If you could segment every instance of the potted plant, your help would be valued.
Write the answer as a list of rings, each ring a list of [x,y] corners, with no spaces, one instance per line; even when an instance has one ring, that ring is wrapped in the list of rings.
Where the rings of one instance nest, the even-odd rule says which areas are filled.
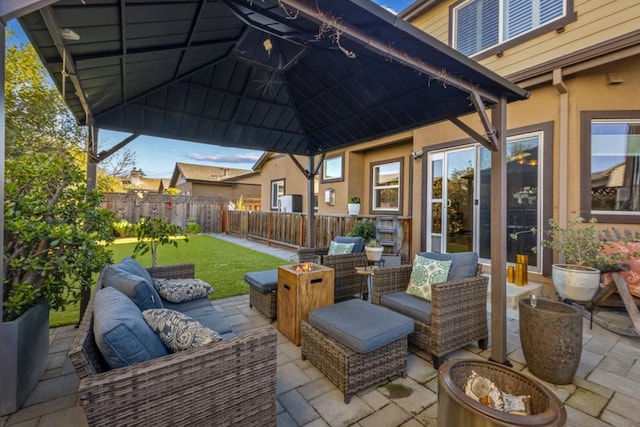
[[[355,196],[349,199],[348,206],[348,214],[351,215],[359,215],[360,213],[360,198]]]
[[[359,220],[354,223],[352,230],[346,235],[349,237],[362,237],[365,243],[372,239],[375,240],[376,238],[376,227],[374,223],[369,221],[363,220]]]
[[[379,241],[374,238],[367,240],[365,245],[365,249],[366,255],[368,260],[375,262],[380,261],[384,249],[379,242]]]
[[[560,226],[554,219],[549,220],[550,230],[546,233],[548,237],[542,241],[542,245],[551,249],[555,252],[564,256],[564,263],[552,265],[552,277],[553,283],[560,297],[578,301],[589,301],[595,295],[600,283],[600,269],[596,268],[621,262],[622,256],[618,253],[607,253],[603,251],[605,245],[600,238],[600,233],[596,227],[596,219],[586,221],[579,216],[567,222],[565,227]]]

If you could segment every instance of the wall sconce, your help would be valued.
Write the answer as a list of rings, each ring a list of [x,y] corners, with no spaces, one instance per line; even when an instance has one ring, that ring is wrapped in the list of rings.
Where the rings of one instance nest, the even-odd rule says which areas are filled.
[[[335,190],[332,188],[330,188],[325,191],[325,203],[326,203],[331,206],[334,206],[335,204]]]
[[[421,149],[420,151],[414,152],[411,153],[413,159],[416,160],[422,157],[423,156],[423,152]]]
[[[138,206],[142,205],[141,204],[142,199],[144,198],[144,194],[141,192],[139,190],[136,194],[137,201],[136,199],[135,204],[137,206]]]

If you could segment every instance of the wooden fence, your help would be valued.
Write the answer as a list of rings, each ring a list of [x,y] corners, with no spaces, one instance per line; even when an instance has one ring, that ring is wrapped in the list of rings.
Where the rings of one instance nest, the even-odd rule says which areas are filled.
[[[307,236],[307,214],[263,211],[228,211],[229,200],[218,197],[146,194],[142,197],[129,193],[106,193],[103,207],[115,213],[116,219],[125,219],[131,223],[136,223],[143,217],[159,217],[170,223],[182,226],[186,226],[188,220],[193,220],[199,224],[202,233],[225,233],[247,239],[258,240],[270,245],[280,245],[295,248],[308,247]],[[376,222],[376,216],[318,215],[316,217],[316,247],[328,247],[333,237],[346,235],[352,228],[356,220]],[[411,217],[399,217],[396,234],[398,253],[407,262],[411,246]]]

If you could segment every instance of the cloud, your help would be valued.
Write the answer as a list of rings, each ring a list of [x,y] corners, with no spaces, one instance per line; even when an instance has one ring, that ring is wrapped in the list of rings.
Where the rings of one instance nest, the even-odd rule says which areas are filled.
[[[379,4],[380,6],[390,12],[395,15],[397,15],[399,12],[393,8],[385,5],[383,4]]]
[[[190,153],[185,156],[191,160],[200,161],[207,161],[216,163],[239,164],[254,163],[260,158],[260,154],[249,153],[235,154],[210,154]]]

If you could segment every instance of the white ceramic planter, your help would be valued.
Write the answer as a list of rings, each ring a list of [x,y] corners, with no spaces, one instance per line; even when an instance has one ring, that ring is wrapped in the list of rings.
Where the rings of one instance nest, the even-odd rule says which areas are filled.
[[[592,299],[598,289],[600,282],[600,270],[590,267],[566,264],[554,264],[552,267],[552,280],[557,292],[562,299],[567,298],[576,301],[588,301]]]
[[[365,246],[365,252],[368,260],[371,261],[380,261],[381,258],[383,253],[384,248],[382,247],[371,247]]]
[[[358,203],[348,203],[348,214],[353,216],[361,214],[360,213],[360,204]]]

